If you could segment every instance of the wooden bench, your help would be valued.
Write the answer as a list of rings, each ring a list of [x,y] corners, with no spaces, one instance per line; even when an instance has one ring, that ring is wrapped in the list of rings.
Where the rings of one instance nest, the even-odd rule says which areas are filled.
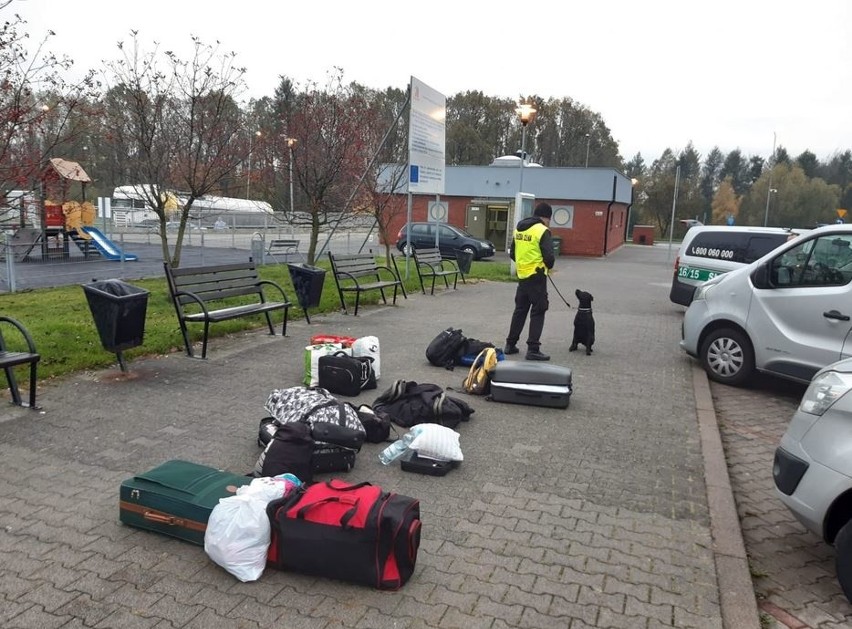
[[[398,290],[401,289],[403,296],[407,298],[403,284],[396,270],[384,265],[379,265],[372,254],[360,254],[338,255],[328,253],[343,312],[348,313],[343,293],[350,292],[355,292],[355,317],[358,313],[361,293],[373,290],[379,290],[384,303],[387,303],[385,289],[393,287],[393,302],[395,306]],[[392,254],[391,261],[395,265]]]
[[[270,240],[266,250],[266,254],[272,257],[277,262],[279,262],[277,255],[280,255],[284,257],[284,262],[288,262],[291,256],[301,255],[298,250],[301,241],[294,239],[273,239]]]
[[[20,365],[30,364],[30,375],[29,408],[36,409],[37,364],[40,360],[40,356],[37,352],[32,337],[23,325],[16,320],[5,316],[0,316],[0,324],[9,324],[21,335],[27,346],[27,351],[13,351],[9,349],[2,332],[2,325],[0,325],[0,366],[5,372],[13,403],[20,406],[24,406],[19,391],[13,368]]]
[[[439,248],[420,248],[413,251],[413,256],[415,263],[423,294],[425,295],[425,289],[424,278],[431,278],[431,294],[434,294],[435,282],[438,277],[443,278],[446,287],[449,288],[449,278],[453,277],[453,289],[456,289],[459,276],[462,275],[456,261],[442,258],[442,256]]]
[[[171,297],[176,311],[188,356],[194,357],[186,323],[204,323],[201,359],[206,357],[210,323],[260,314],[264,314],[271,335],[275,335],[270,312],[277,310],[284,310],[282,336],[286,336],[288,308],[292,305],[287,298],[282,287],[274,282],[260,279],[254,263],[250,258],[249,262],[222,265],[173,269],[168,263],[163,263]],[[269,285],[281,292],[281,301],[267,301],[262,288]],[[250,303],[240,303],[230,306],[226,301],[221,308],[210,310],[209,304],[233,298],[242,298],[235,301],[244,302],[251,298]]]

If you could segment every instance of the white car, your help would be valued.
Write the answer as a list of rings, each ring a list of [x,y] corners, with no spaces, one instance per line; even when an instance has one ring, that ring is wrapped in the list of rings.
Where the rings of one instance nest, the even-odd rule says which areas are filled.
[[[778,496],[803,525],[836,548],[835,562],[837,578],[847,598],[852,602],[852,455],[852,359],[845,359],[824,368],[815,375],[776,450],[773,468],[773,475]]]
[[[808,384],[819,369],[840,359],[852,357],[852,225],[834,225],[815,229],[784,244],[748,266],[719,275],[699,286],[683,318],[681,349],[700,360],[710,378],[726,384],[742,385],[757,371]]]

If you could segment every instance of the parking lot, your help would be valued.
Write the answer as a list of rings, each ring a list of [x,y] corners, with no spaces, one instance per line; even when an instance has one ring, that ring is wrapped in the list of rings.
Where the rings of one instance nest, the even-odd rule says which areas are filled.
[[[377,334],[382,342],[382,386],[399,377],[459,389],[462,374],[428,366],[421,353],[435,333],[451,324],[478,338],[502,343],[510,310],[511,284],[473,283],[431,297],[414,295],[396,308],[372,307],[357,318],[334,314],[291,323],[286,340],[252,333],[214,342],[209,361],[193,361],[177,354],[134,361],[131,378],[117,378],[112,371],[79,374],[42,386],[43,415],[15,409],[1,409],[0,543],[5,559],[0,588],[4,603],[0,624],[11,627],[131,626],[154,627],[286,626],[325,629],[391,627],[582,628],[586,627],[819,628],[850,627],[852,612],[833,576],[833,551],[797,524],[774,496],[771,473],[773,451],[804,388],[769,380],[747,389],[710,386],[762,618],[724,625],[724,558],[714,548],[707,480],[697,415],[694,362],[677,349],[682,309],[667,301],[672,261],[666,247],[628,246],[604,259],[558,259],[555,282],[572,302],[575,287],[593,292],[598,339],[593,356],[566,352],[573,314],[553,292],[543,342],[555,363],[573,367],[575,391],[568,411],[502,405],[475,398],[473,420],[459,429],[466,462],[444,479],[414,476],[376,463],[377,446],[365,446],[350,479],[369,480],[421,498],[426,525],[416,574],[402,592],[391,594],[268,570],[257,584],[241,584],[208,562],[199,548],[117,524],[117,486],[125,477],[170,458],[184,458],[237,471],[251,469],[258,453],[253,437],[270,389],[299,383],[302,349],[311,333]],[[355,400],[370,403],[377,393]]]
[[[843,594],[836,580],[834,566],[834,549],[800,525],[775,495],[772,477],[773,454],[806,387],[768,378],[761,378],[752,387],[739,389],[713,383],[711,389],[724,445],[745,543],[749,557],[756,596],[767,627],[791,628],[835,629],[852,626],[852,607]]]

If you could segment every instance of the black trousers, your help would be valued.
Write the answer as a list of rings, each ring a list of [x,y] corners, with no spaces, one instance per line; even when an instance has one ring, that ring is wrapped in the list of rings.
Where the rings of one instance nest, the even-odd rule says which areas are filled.
[[[527,343],[528,349],[536,351],[540,349],[540,339],[544,324],[545,314],[549,306],[546,275],[538,273],[519,281],[516,291],[515,300],[515,306],[512,316],[509,333],[506,340],[508,345],[516,345],[520,339],[528,314],[530,319]]]

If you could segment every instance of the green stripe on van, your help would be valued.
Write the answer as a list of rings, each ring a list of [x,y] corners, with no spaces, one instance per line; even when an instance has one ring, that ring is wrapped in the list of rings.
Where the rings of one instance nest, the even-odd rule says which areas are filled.
[[[679,265],[678,270],[678,278],[704,282],[717,276],[723,274],[717,271],[698,267],[692,267],[684,265]]]

